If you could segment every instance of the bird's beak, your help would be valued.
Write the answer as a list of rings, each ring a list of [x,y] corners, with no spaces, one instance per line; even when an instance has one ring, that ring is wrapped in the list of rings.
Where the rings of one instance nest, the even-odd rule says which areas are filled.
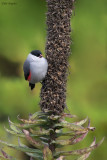
[[[39,57],[42,58],[43,57],[41,53]]]

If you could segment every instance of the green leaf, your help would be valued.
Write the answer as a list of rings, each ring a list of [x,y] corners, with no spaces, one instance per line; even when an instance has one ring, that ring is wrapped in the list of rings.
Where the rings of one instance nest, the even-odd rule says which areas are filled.
[[[63,120],[59,123],[54,125],[54,128],[60,127],[64,128],[68,128],[72,130],[73,131],[83,131],[85,129],[83,127],[72,123],[70,123],[66,121]]]
[[[32,153],[26,152],[26,155],[31,156],[29,157],[36,158],[38,160],[43,160],[43,156],[39,155],[36,153]]]
[[[38,111],[40,112],[36,112],[33,114],[31,115],[30,113],[29,118],[31,120],[35,120],[33,119],[40,117],[38,118],[42,117],[41,118],[44,116],[48,117],[46,116],[48,115],[52,115],[53,111],[50,110],[50,111],[46,109],[45,108],[44,112],[40,111],[42,112]]]
[[[49,136],[50,132],[54,130],[52,129],[45,130],[43,128],[42,131],[36,131],[32,129],[30,129],[30,131],[33,135],[38,136],[46,135]]]
[[[28,128],[37,127],[35,126],[40,124],[38,122],[35,124],[13,124],[17,127],[25,129]]]
[[[49,135],[46,139],[46,137],[40,137],[40,138],[43,142],[48,143],[50,138]]]
[[[14,135],[18,137],[24,137],[26,136],[22,133],[17,133],[13,131],[6,128],[5,127],[6,132],[7,132]]]
[[[86,133],[85,133],[81,136],[77,138],[77,136],[74,136],[73,138],[66,140],[61,140],[53,141],[52,143],[56,144],[57,145],[66,145],[64,146],[68,145],[72,145],[77,143],[84,139],[88,133],[87,131]]]
[[[32,157],[32,158],[36,158],[40,160],[43,160],[43,154],[41,150],[36,149],[36,150],[35,154],[33,151],[33,153],[27,152],[25,152],[27,156],[28,155]],[[28,148],[28,147],[20,142],[20,139],[18,139],[19,146],[26,148]]]
[[[82,125],[86,123],[88,119],[88,117],[85,118],[85,119],[78,122],[74,122],[73,124],[78,125]]]
[[[91,153],[90,151],[89,153],[87,153],[76,159],[77,160],[86,160],[89,156]],[[90,146],[91,146],[95,145],[96,139],[94,137],[94,140]]]
[[[16,160],[16,159],[8,155],[6,152],[1,149],[0,149],[3,156],[0,155],[0,160]]]
[[[44,160],[54,160],[51,150],[48,148],[49,147],[45,145],[43,152],[43,154]]]
[[[28,142],[32,145],[37,148],[41,148],[40,149],[44,147],[44,145],[39,141],[35,141],[37,140],[33,139],[32,138],[30,135],[29,131],[28,131],[24,129],[23,130],[23,131]]]
[[[28,119],[28,120],[20,118],[18,117],[20,116],[17,116],[18,120],[19,120],[24,123],[33,124],[37,121],[36,120],[32,120]]]
[[[41,115],[43,112],[39,111],[40,112],[35,112],[34,114],[30,114],[29,117],[30,120],[34,120],[37,116]]]
[[[74,131],[62,132],[62,130],[57,130],[55,131],[56,133],[57,138],[59,136],[76,136],[77,135],[78,136],[83,134],[87,132],[87,130],[79,131]]]
[[[27,129],[26,128],[32,128],[32,127],[36,127],[42,125],[44,126],[45,123],[47,123],[46,120],[43,120],[41,119],[41,120],[32,121],[32,124],[30,120],[30,123],[29,123],[29,120],[28,121],[26,120],[21,119],[22,121],[27,122],[24,124],[24,123],[23,124],[17,124],[10,121],[10,119],[8,119],[10,127],[14,131],[18,133],[22,133],[22,131],[19,128]],[[27,123],[28,122],[28,123]]]
[[[70,118],[74,118],[78,116],[69,114],[65,113],[62,113],[61,116],[63,118],[67,117]]]
[[[6,128],[5,127],[6,132],[7,132],[18,137],[26,138],[24,137],[26,137],[24,133],[23,132],[21,133],[17,133],[13,131]],[[30,134],[31,137],[36,137],[38,140],[39,136],[34,134]],[[40,136],[41,136],[41,135],[40,134]]]
[[[25,152],[37,153],[41,154],[39,153],[43,154],[42,153],[40,150],[27,147],[23,146],[17,146],[13,144],[10,144],[6,142],[0,140],[0,144],[1,143],[7,146],[20,151]]]
[[[17,133],[22,133],[22,131],[18,128],[17,128],[13,122],[12,123],[8,117],[8,119],[9,125],[12,130]]]
[[[96,148],[101,145],[104,140],[104,137],[100,142],[94,145],[87,148],[78,150],[68,151],[67,152],[63,151],[58,152],[54,155],[57,159],[57,156],[62,156],[60,155],[64,156],[75,155],[82,155],[90,152]]]

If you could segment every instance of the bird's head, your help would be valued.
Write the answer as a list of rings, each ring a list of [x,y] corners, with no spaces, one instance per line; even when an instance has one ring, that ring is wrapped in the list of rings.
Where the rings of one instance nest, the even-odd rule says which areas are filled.
[[[41,51],[37,50],[33,50],[30,54],[39,58],[42,58],[42,54]]]

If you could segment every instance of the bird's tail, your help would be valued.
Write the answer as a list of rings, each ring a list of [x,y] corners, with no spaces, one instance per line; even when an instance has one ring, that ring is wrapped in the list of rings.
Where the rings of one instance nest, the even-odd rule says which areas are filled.
[[[35,87],[35,84],[33,84],[29,82],[29,86],[31,89],[32,91]]]

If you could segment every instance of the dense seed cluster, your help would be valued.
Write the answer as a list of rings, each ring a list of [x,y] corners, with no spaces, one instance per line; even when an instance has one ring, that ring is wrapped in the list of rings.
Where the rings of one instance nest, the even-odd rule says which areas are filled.
[[[46,56],[48,63],[48,72],[46,77],[44,81],[43,82],[41,92],[41,98],[40,105],[43,112],[46,109],[53,110],[55,113],[60,114],[64,109],[66,105],[66,89],[67,75],[68,61],[68,57],[70,53],[70,46],[71,42],[70,35],[71,29],[70,24],[70,20],[72,13],[74,0],[47,0],[48,9],[47,16],[47,35],[46,52]]]

